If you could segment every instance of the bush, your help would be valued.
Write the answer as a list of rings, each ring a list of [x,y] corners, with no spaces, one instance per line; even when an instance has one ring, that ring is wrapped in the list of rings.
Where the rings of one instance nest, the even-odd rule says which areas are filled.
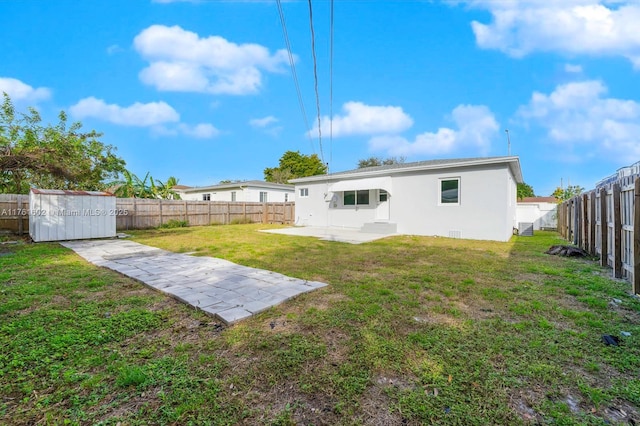
[[[166,228],[171,228],[188,227],[189,225],[188,221],[184,220],[177,220],[173,219],[159,226],[159,228],[168,229]]]

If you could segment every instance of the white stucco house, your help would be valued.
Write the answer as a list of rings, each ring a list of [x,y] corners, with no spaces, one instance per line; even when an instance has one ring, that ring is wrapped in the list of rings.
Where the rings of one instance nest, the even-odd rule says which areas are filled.
[[[251,181],[247,181],[200,187],[181,187],[175,190],[180,194],[182,200],[216,201],[239,202],[293,202],[295,198],[294,185],[280,184],[255,180]]]
[[[533,230],[550,229],[557,229],[557,212],[558,200],[553,197],[526,197],[517,201],[517,223],[533,223]]]
[[[365,231],[487,240],[508,241],[517,225],[516,214],[517,183],[523,182],[519,158],[515,156],[498,157],[434,160],[365,168],[338,173],[294,179],[296,194],[296,225],[305,226],[338,227],[357,229]]]

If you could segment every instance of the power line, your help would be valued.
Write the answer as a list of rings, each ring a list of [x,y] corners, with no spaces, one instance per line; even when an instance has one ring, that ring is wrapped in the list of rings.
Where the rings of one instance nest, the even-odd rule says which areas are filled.
[[[293,56],[286,25],[284,14],[281,3],[281,0],[276,0],[279,15],[283,32],[283,35],[288,55],[290,66],[300,108],[303,118],[307,136],[311,145],[312,151],[315,154],[315,150],[311,134],[311,130],[309,124],[299,83],[296,70],[294,56]]]
[[[311,48],[313,60],[314,82],[314,86],[316,101],[317,116],[318,126],[318,137],[321,160],[324,165],[324,160],[322,144],[321,116],[318,84],[317,64],[317,60],[315,48],[315,35],[313,23],[313,19],[312,0],[308,0],[309,12],[310,27],[311,37]]]
[[[333,134],[333,67],[334,45],[334,0],[330,0],[330,68],[330,85],[330,140],[330,158],[329,162],[332,166],[332,156]]]

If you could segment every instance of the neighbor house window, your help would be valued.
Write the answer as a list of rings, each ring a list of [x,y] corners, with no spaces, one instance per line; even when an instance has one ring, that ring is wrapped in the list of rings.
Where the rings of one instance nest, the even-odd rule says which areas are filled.
[[[211,199],[211,194],[209,193],[205,193],[207,194],[202,194],[202,200],[205,201],[210,201]]]
[[[453,178],[451,179],[440,179],[439,203],[445,205],[455,205],[460,203],[460,178]]]
[[[236,198],[236,193],[237,192],[233,191],[231,193],[231,200],[232,202],[236,202],[237,201]]]
[[[388,199],[388,192],[385,190],[380,189],[379,192],[379,202],[386,202]]]
[[[260,202],[262,203],[266,203],[267,201],[267,192],[260,192]]]
[[[284,202],[288,202],[288,193],[285,193],[284,196]]]
[[[369,190],[360,190],[356,191],[344,191],[343,196],[343,203],[345,206],[350,205],[369,205]]]
[[[300,187],[299,192],[300,197],[308,197],[309,194],[308,189],[309,188],[301,188]]]

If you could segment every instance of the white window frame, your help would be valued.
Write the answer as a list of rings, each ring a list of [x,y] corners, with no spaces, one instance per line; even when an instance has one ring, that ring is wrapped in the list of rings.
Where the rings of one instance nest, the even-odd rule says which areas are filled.
[[[259,195],[261,204],[262,203],[267,203],[268,201],[268,192],[264,191],[260,191]]]
[[[288,198],[289,194],[287,193],[286,193],[284,195],[284,201],[285,203],[289,201]]]
[[[438,206],[459,206],[461,203],[461,179],[458,175],[457,177],[453,177],[439,178],[438,181]],[[453,203],[448,203],[442,202],[442,184],[446,181],[457,181],[457,202]]]
[[[299,195],[301,198],[305,198],[309,196],[309,188],[300,188],[299,191]]]
[[[231,202],[236,202],[237,200],[236,191],[232,191],[231,194]]]
[[[202,196],[202,200],[205,201],[211,201],[211,194],[209,193],[203,193]]]

